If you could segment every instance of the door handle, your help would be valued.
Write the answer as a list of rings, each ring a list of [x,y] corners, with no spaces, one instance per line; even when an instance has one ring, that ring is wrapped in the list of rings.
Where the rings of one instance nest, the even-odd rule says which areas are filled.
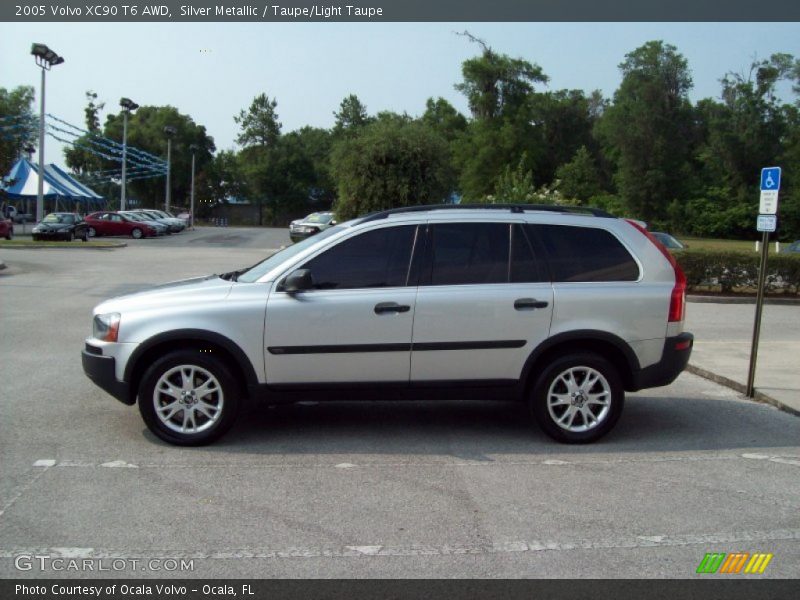
[[[531,298],[521,298],[514,301],[514,309],[519,310],[545,308],[550,304],[546,301],[539,301],[535,299]]]
[[[374,311],[376,314],[395,313],[404,313],[410,311],[410,306],[406,305],[401,305],[394,302],[382,302],[384,303],[379,303],[374,307]]]

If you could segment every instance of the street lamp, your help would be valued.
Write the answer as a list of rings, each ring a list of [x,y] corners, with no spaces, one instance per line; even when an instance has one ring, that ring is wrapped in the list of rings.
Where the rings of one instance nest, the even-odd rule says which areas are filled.
[[[126,171],[127,149],[127,132],[128,116],[130,112],[135,110],[140,106],[128,98],[121,98],[120,105],[123,110],[123,145],[122,162],[121,185],[121,191],[120,210],[125,210],[126,206]]]
[[[177,132],[177,128],[173,126],[164,126],[164,133],[166,134],[168,143],[167,150],[167,162],[166,185],[166,194],[165,209],[168,213],[170,209],[171,199],[171,142],[172,138]]]
[[[191,179],[190,196],[190,228],[194,231],[195,207],[195,163],[196,153],[200,148],[197,144],[192,144],[188,147],[192,153]]]
[[[36,217],[37,221],[43,220],[44,184],[45,107],[45,72],[49,70],[54,66],[64,63],[64,58],[60,56],[44,44],[38,43],[33,43],[31,49],[31,53],[35,58],[36,65],[41,68],[41,91],[40,106],[39,129],[39,148],[38,185],[36,211]]]

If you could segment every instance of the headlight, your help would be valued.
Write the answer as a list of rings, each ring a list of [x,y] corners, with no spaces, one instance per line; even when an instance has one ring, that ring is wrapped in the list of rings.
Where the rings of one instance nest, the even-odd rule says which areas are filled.
[[[111,342],[117,342],[120,319],[120,313],[108,313],[106,314],[96,315],[93,320],[93,337],[99,340]]]

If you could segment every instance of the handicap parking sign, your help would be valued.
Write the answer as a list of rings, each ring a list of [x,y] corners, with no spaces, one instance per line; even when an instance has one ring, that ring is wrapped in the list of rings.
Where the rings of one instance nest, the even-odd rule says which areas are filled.
[[[781,169],[780,167],[770,167],[761,169],[761,180],[760,187],[761,191],[777,191],[780,189]]]

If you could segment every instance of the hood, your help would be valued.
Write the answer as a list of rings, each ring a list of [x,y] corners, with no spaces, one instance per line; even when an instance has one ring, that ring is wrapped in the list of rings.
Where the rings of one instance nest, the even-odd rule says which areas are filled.
[[[177,305],[184,305],[199,302],[215,302],[223,300],[227,295],[232,285],[231,281],[223,279],[216,275],[212,275],[162,284],[143,291],[109,299],[95,307],[94,314],[99,314],[111,312],[123,312],[143,309],[148,310]]]

